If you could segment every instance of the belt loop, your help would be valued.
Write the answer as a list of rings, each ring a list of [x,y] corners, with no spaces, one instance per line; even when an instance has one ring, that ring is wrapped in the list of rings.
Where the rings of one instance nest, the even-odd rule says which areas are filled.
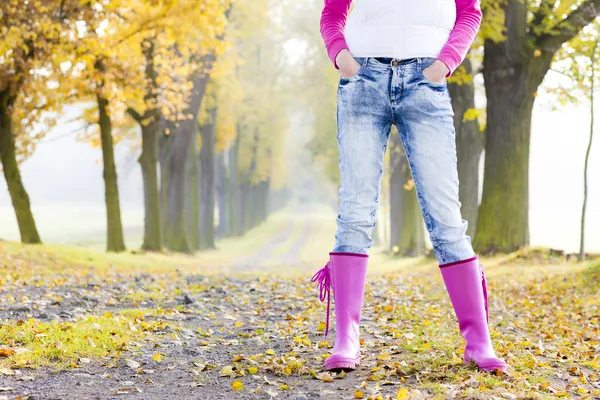
[[[422,71],[422,57],[417,57],[417,63],[418,71]]]
[[[362,64],[363,67],[367,67],[369,59],[369,57],[364,57]]]

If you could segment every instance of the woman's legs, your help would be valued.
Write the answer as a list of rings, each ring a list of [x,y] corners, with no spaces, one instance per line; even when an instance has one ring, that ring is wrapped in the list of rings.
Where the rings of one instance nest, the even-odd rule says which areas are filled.
[[[337,100],[337,115],[339,155],[341,182],[339,190],[340,210],[336,220],[338,228],[335,237],[335,245],[328,264],[312,279],[319,280],[322,293],[328,289],[327,281],[331,283],[335,300],[336,334],[334,348],[331,355],[325,362],[325,369],[355,368],[360,359],[359,326],[365,286],[368,258],[367,253],[372,244],[371,234],[375,224],[383,166],[383,162],[392,121],[390,104],[388,99],[389,69],[372,69],[365,66],[366,58],[356,58],[362,66],[358,74],[348,79],[341,79],[338,87]]]
[[[487,287],[484,274],[466,233],[468,223],[462,219],[460,209],[455,133],[453,122],[453,112],[448,91],[445,83],[439,84],[428,82],[421,71],[432,63],[434,59],[420,59],[416,62],[395,70],[392,79],[392,104],[394,112],[394,121],[398,128],[412,172],[418,198],[426,225],[447,289],[458,319],[461,333],[467,342],[465,353],[465,362],[474,361],[482,370],[507,369],[507,365],[495,355],[488,330],[487,307]]]

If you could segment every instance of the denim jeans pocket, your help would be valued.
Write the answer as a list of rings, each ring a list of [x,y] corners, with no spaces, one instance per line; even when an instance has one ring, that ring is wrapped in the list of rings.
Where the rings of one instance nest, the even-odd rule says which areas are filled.
[[[340,79],[339,83],[341,84],[345,84],[358,79],[363,71],[364,68],[363,65],[364,58],[358,57],[354,57],[357,62],[358,62],[360,66],[357,72],[353,75],[349,77],[340,77]]]
[[[447,81],[445,77],[444,78],[442,82],[434,82],[428,79],[423,72],[434,63],[436,59],[431,57],[428,57],[423,59],[419,70],[420,75],[423,81],[429,85],[430,86],[435,87],[442,88],[447,86]]]

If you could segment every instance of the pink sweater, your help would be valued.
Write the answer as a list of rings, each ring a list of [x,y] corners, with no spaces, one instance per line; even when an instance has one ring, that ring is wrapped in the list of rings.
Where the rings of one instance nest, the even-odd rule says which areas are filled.
[[[456,6],[456,22],[447,42],[441,51],[437,58],[446,64],[450,72],[448,76],[462,63],[479,29],[482,16],[479,0],[455,0]],[[336,69],[339,69],[335,61],[337,54],[344,49],[348,49],[344,36],[344,29],[350,6],[352,0],[324,0],[325,4],[321,17],[320,29],[328,54]]]

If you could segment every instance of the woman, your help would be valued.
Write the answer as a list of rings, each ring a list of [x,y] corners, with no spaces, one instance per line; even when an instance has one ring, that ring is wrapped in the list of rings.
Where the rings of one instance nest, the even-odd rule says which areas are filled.
[[[487,296],[485,276],[466,234],[467,222],[461,218],[453,114],[446,79],[461,64],[480,26],[481,12],[478,0],[359,0],[346,22],[351,0],[325,0],[321,21],[321,31],[329,57],[341,74],[337,94],[337,112],[340,179],[340,204],[334,248],[326,266],[313,277],[313,281],[319,281],[321,300],[328,296],[327,325],[329,321],[329,294],[332,287],[335,301],[336,333],[334,348],[324,365],[327,370],[356,368],[360,359],[359,326],[364,293],[368,256],[378,203],[384,156],[392,123],[397,126],[411,170],[420,206],[440,269],[459,323],[459,330],[467,343],[464,355],[465,364],[472,361],[483,371],[507,370],[507,364],[496,356],[489,336],[487,317]]]

